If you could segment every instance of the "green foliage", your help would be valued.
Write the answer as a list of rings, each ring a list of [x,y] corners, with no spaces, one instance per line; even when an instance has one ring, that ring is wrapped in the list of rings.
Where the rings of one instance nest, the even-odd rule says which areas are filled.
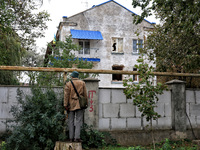
[[[96,148],[100,148],[110,145],[116,145],[116,140],[112,138],[110,134],[107,132],[101,132],[97,130],[93,129],[93,127],[91,126],[86,125],[88,124],[84,124],[81,131],[81,138],[83,141],[82,145],[84,149]]]
[[[57,94],[51,89],[43,89],[34,87],[31,91],[31,95],[25,95],[22,91],[18,89],[17,94],[18,105],[11,108],[11,112],[14,117],[14,122],[12,133],[6,140],[6,146],[7,150],[20,150],[24,149],[35,150],[46,150],[53,149],[54,145],[57,140],[62,140],[65,138],[65,134],[63,132],[63,121],[65,116],[63,115],[64,110],[62,106],[63,97],[58,96],[63,94]]]
[[[55,46],[53,46],[49,44],[49,49],[51,49],[53,54],[48,56],[49,62],[48,67],[65,68],[77,68],[90,69],[93,67],[93,63],[86,60],[80,59],[76,57],[74,53],[75,51],[79,51],[80,49],[79,45],[73,43],[71,36],[67,37],[66,37],[65,41],[57,41]],[[52,72],[47,73],[45,72],[41,72],[37,78],[37,83],[39,83],[41,85],[50,85],[50,86],[54,85],[58,85],[62,86],[63,84],[63,74]],[[79,78],[82,79],[83,79],[89,76],[89,74],[81,73],[80,72]]]
[[[166,139],[164,144],[163,145],[161,149],[164,150],[168,150],[173,148],[171,147],[169,139]]]
[[[175,0],[177,1],[171,0],[143,0],[141,1],[137,0],[133,0],[133,7],[141,7],[142,11],[141,17],[137,16],[134,16],[134,23],[140,23],[144,18],[149,16],[154,13],[161,21],[161,25],[154,26],[154,30],[148,36],[148,38],[145,44],[145,53],[149,55],[150,60],[155,61],[157,71],[163,72],[190,73],[199,73],[200,67],[200,43],[199,45],[200,37],[200,26],[199,22],[200,18],[200,0]],[[191,83],[186,87],[192,87]],[[185,81],[187,80],[183,78],[178,78]]]
[[[26,1],[6,0],[0,0],[0,56],[0,65],[7,66],[14,66],[18,65],[18,66],[22,64],[22,58],[24,55],[26,51],[35,49],[35,39],[43,36],[44,31],[47,27],[45,22],[50,20],[49,19],[49,15],[46,11],[36,13],[38,8],[38,3],[35,1],[30,1],[24,0]],[[8,85],[9,84],[17,84],[17,82],[16,73],[11,72],[7,72],[1,71],[0,74],[0,84]]]
[[[6,150],[6,144],[4,140],[0,145],[0,149],[2,150]]]
[[[143,117],[146,117],[147,122],[148,121],[152,119],[154,119],[154,120],[160,117],[160,115],[156,112],[155,112],[154,108],[157,107],[156,104],[159,99],[158,98],[158,94],[162,94],[164,89],[166,89],[167,88],[160,83],[157,83],[157,85],[154,85],[154,80],[153,82],[154,75],[152,74],[153,70],[153,67],[151,66],[149,67],[147,63],[144,62],[143,56],[142,56],[137,60],[140,64],[134,66],[137,68],[139,75],[139,83],[137,84],[133,83],[133,79],[131,78],[127,80],[127,79],[123,81],[123,84],[126,89],[124,91],[125,95],[130,99],[133,98],[133,104],[137,106]]]

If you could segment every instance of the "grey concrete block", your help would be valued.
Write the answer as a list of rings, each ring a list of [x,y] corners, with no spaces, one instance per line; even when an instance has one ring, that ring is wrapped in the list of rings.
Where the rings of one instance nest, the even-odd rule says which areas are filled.
[[[190,117],[190,103],[186,103],[186,112]]]
[[[17,102],[17,91],[18,87],[9,87],[8,90],[8,100],[9,102],[13,102],[13,103]]]
[[[172,129],[172,124],[171,117],[161,117],[163,118],[158,118],[158,129]]]
[[[98,105],[99,107],[99,118],[102,118],[103,116],[103,104],[98,103],[100,104]]]
[[[108,118],[104,119],[104,118],[100,119],[99,120],[99,129],[102,130],[110,130],[110,119]]]
[[[2,119],[13,118],[12,114],[10,113],[9,112],[11,108],[11,104],[3,103],[0,105],[1,114],[0,112],[0,118]]]
[[[111,102],[114,103],[126,103],[126,97],[124,93],[123,94],[123,89],[112,89],[112,98]]]
[[[194,99],[195,91],[191,90],[186,90],[186,102],[195,103],[195,97]]]
[[[120,117],[135,117],[136,113],[136,109],[134,105],[130,103],[126,104],[120,104]]]
[[[0,87],[0,102],[4,102],[3,103],[7,102],[8,98],[7,100],[8,92],[8,88],[6,87]]]
[[[197,128],[200,128],[200,116],[196,117],[197,124]]]
[[[103,117],[106,117],[104,118],[109,117],[119,117],[119,104],[103,104]]]
[[[121,119],[123,118],[111,118],[111,130],[125,130],[126,128],[126,119],[125,118]]]
[[[194,128],[197,128],[197,120],[195,116],[189,116],[189,119],[187,116],[186,121],[186,125],[187,129],[191,129],[191,125],[193,129]],[[190,123],[191,123],[191,124],[190,125]]]
[[[150,129],[151,121],[149,120],[148,122],[144,116],[142,119],[143,124],[142,122],[142,124],[143,128],[148,129]]]
[[[171,91],[163,91],[163,94],[159,95],[158,94],[159,101],[157,102],[170,103],[171,101]]]
[[[172,116],[171,107],[171,103],[164,103],[164,110],[165,110],[164,114],[165,112],[164,116],[167,117],[171,117]]]
[[[156,104],[158,106],[156,107],[155,108],[155,112],[156,112],[163,117],[164,117],[165,111],[164,107],[164,103],[160,103],[160,102]]]
[[[195,91],[196,95],[196,100],[197,104],[200,104],[200,90],[197,90]]]
[[[6,131],[6,124],[3,122],[6,122],[6,119],[0,119],[0,133],[2,133]]]
[[[142,113],[138,110],[138,107],[136,107],[136,117],[141,117]]]
[[[132,103],[133,105],[133,99],[127,99],[127,103]]]
[[[133,130],[137,129],[135,130],[141,130],[141,118],[127,118],[127,129],[135,129]]]
[[[200,116],[200,104],[190,104],[190,115],[193,116]]]
[[[102,103],[110,103],[111,101],[110,97],[111,99],[111,97],[110,93],[111,95],[111,90],[109,89],[99,89],[99,102]]]

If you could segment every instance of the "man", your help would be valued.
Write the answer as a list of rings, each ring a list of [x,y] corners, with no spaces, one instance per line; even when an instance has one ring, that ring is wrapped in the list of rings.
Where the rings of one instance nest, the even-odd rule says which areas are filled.
[[[74,141],[75,142],[81,142],[80,136],[80,132],[83,121],[84,110],[82,109],[80,109],[80,105],[79,102],[78,97],[71,82],[67,82],[69,83],[66,83],[64,91],[64,106],[68,113],[69,119],[69,125],[68,123],[69,129],[69,138],[70,142]],[[77,71],[73,71],[71,74],[72,81],[77,90],[78,94],[83,96],[87,98],[87,92],[85,84],[85,82],[78,79],[79,74]],[[87,101],[88,103],[88,98]],[[75,127],[75,131],[74,129]]]

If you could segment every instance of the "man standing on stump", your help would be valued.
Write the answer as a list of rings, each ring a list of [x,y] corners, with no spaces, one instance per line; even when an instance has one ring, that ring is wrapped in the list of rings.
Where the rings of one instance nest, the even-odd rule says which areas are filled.
[[[83,121],[84,109],[81,109],[80,106],[78,97],[71,82],[67,82],[69,83],[66,83],[64,91],[64,106],[68,113],[69,119],[69,125],[68,123],[69,131],[69,138],[70,142],[82,142],[82,140],[80,138],[80,132]],[[78,79],[79,75],[80,74],[76,71],[73,71],[71,74],[72,81],[78,93],[83,96],[87,98],[87,93],[86,86],[84,81]],[[88,100],[87,101],[88,103]]]

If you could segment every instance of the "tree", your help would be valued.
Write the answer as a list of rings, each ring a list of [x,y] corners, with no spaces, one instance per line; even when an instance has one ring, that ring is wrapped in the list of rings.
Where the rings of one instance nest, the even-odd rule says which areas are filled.
[[[124,88],[125,86],[124,93],[129,99],[133,99],[133,104],[139,108],[137,109],[141,112],[141,116],[146,118],[147,121],[149,121],[150,127],[151,130],[154,148],[155,150],[155,145],[153,133],[152,123],[152,119],[155,120],[156,120],[161,116],[156,112],[155,107],[156,109],[158,100],[158,95],[163,94],[163,91],[167,89],[168,88],[161,83],[156,83],[158,84],[154,85],[154,75],[152,74],[154,69],[153,67],[148,65],[145,61],[143,54],[142,57],[141,55],[137,61],[137,62],[141,64],[137,65],[135,65],[139,73],[139,77],[140,79],[138,84],[136,84],[134,83],[132,78],[124,80],[123,83]]]
[[[155,110],[154,108],[158,106],[156,104],[159,99],[158,98],[159,93],[160,94],[163,94],[163,90],[167,89],[165,88],[167,87],[160,83],[157,83],[157,85],[154,85],[154,75],[152,74],[154,69],[153,67],[148,65],[145,61],[144,57],[142,54],[137,61],[137,62],[141,64],[134,66],[137,68],[139,75],[139,83],[137,84],[134,83],[132,78],[127,79],[123,81],[123,85],[125,88],[124,92],[127,97],[127,98],[132,99],[133,97],[133,104],[137,106],[139,111],[141,112],[142,117],[145,117],[147,121],[149,121],[153,119],[155,120],[159,118],[160,116]]]
[[[46,53],[46,60],[44,60],[45,66],[49,67],[64,68],[79,68],[90,69],[93,67],[93,63],[86,60],[80,59],[76,56],[75,56],[74,52],[80,50],[80,46],[76,44],[73,43],[71,36],[67,37],[66,37],[65,41],[57,41],[56,44],[49,43],[47,50],[49,51],[51,51]],[[51,85],[63,85],[63,74],[51,72],[47,73],[43,72],[37,77],[37,83],[39,83],[42,85],[48,84]],[[80,72],[79,78],[83,79],[89,76],[89,74],[81,73]]]
[[[12,66],[21,65],[21,62],[22,58],[26,52],[26,51],[30,51],[34,49],[35,43],[35,39],[43,36],[44,29],[48,28],[47,27],[45,23],[45,22],[49,20],[49,14],[45,11],[37,13],[33,12],[37,10],[39,2],[37,3],[33,1],[29,1],[23,0],[25,1],[11,0],[0,0],[0,57],[1,57],[0,61],[0,65],[7,65]],[[16,72],[10,72],[0,71],[0,84],[17,84],[18,80],[16,77]]]
[[[146,46],[144,52],[149,55],[150,60],[155,61],[158,71],[166,72],[167,71],[171,72],[194,73],[198,73],[200,69],[200,43],[199,45],[200,37],[200,23],[199,25],[200,17],[200,0],[175,0],[177,1],[171,0],[145,0],[141,1],[137,0],[133,0],[133,7],[139,6],[143,11],[141,16],[134,16],[134,23],[140,23],[144,17],[148,17],[153,13],[161,20],[161,24],[156,26],[152,33],[148,37],[146,42]],[[181,78],[183,80],[187,79]],[[148,50],[151,49],[151,51]]]

